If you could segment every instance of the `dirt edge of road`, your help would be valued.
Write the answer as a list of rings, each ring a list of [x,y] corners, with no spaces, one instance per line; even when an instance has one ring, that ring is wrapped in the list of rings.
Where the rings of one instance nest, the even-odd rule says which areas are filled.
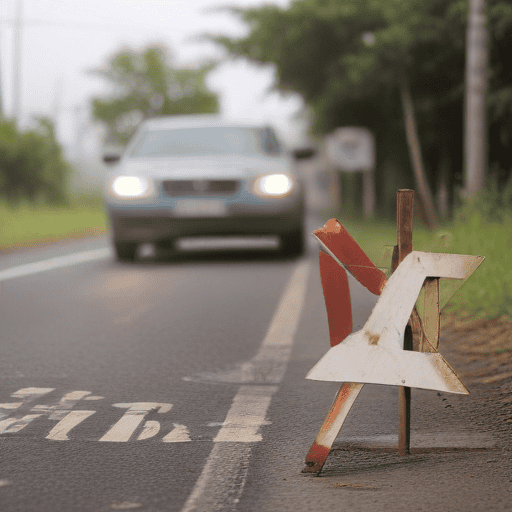
[[[486,428],[499,436],[506,449],[512,449],[512,322],[508,317],[476,320],[448,316],[442,321],[440,351],[449,361],[473,395],[468,412],[474,422],[483,424]]]

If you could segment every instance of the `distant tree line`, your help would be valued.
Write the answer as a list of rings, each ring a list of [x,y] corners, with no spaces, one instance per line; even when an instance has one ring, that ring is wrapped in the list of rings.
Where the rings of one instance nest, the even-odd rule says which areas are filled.
[[[91,74],[104,78],[110,87],[109,93],[104,97],[96,97],[92,99],[92,117],[106,127],[107,132],[105,140],[106,144],[125,146],[139,123],[146,118],[165,115],[175,115],[209,113],[217,113],[219,109],[218,95],[209,90],[205,83],[205,76],[214,66],[207,64],[193,68],[187,67],[177,67],[174,63],[170,50],[163,44],[153,44],[140,49],[124,48],[111,56],[104,67],[90,70]]]
[[[66,186],[71,167],[64,157],[61,147],[56,138],[52,121],[45,119],[38,119],[36,128],[24,130],[19,129],[14,120],[0,119],[0,198],[12,205],[25,201],[33,202],[62,203],[66,201]]]
[[[155,116],[219,112],[218,96],[206,88],[205,75],[212,69],[212,65],[205,65],[194,68],[180,68],[174,65],[168,48],[162,45],[149,45],[140,50],[126,48],[112,55],[104,67],[88,71],[93,74],[105,78],[112,88],[106,97],[92,98],[92,116],[107,128],[106,144],[125,145],[142,119]],[[12,205],[25,201],[31,202],[62,203],[66,201],[67,183],[72,167],[64,157],[61,145],[57,141],[52,121],[48,119],[39,119],[35,128],[21,130],[13,120],[0,118],[0,198]]]
[[[293,0],[288,7],[266,5],[251,8],[231,7],[225,8],[246,23],[249,29],[248,35],[238,38],[215,34],[206,36],[226,49],[229,57],[242,58],[261,65],[273,64],[276,70],[275,90],[298,93],[304,98],[315,133],[326,134],[340,126],[366,126],[376,135],[377,173],[377,203],[382,213],[394,210],[394,192],[397,188],[414,186],[405,134],[401,92],[406,85],[413,101],[428,184],[439,196],[445,183],[450,205],[463,179],[463,143],[465,56],[468,0]],[[512,168],[512,5],[509,0],[487,0],[487,24],[489,36],[488,138],[488,158],[490,175],[502,186],[509,180]]]

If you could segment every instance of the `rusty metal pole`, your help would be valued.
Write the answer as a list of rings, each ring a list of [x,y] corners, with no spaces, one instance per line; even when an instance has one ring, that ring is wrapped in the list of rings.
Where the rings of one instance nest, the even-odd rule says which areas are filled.
[[[412,251],[412,239],[414,207],[414,190],[403,189],[397,191],[397,244],[394,249],[392,264],[392,272],[396,269],[401,261]],[[398,388],[399,410],[399,422],[398,445],[399,455],[406,455],[410,453],[410,415],[411,391],[409,387],[400,387]],[[408,325],[405,331],[404,342],[404,350],[412,350],[412,328]]]

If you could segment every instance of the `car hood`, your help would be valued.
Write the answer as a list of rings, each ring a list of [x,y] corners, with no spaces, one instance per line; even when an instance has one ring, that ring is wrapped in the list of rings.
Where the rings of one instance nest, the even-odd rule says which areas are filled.
[[[176,179],[225,178],[250,178],[263,173],[282,172],[291,173],[292,169],[291,161],[287,158],[257,157],[251,157],[237,155],[231,156],[156,158],[133,158],[123,159],[113,172],[117,174],[129,174],[149,176],[156,179],[165,179],[172,178]]]

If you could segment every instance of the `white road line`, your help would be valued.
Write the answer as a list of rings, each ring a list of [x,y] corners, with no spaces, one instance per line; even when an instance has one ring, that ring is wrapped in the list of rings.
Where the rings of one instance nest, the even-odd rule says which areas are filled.
[[[262,425],[268,424],[265,420],[265,416],[273,395],[277,390],[278,386],[242,386],[234,399],[223,426],[214,439],[214,442],[235,442],[248,443],[261,441],[262,437],[259,431]]]
[[[105,247],[100,249],[85,251],[66,255],[19,266],[13,267],[0,271],[0,282],[15,278],[36,274],[55,269],[62,268],[84,263],[106,258],[111,256],[112,252],[110,248]]]
[[[267,424],[265,417],[273,395],[279,386],[268,386],[268,382],[277,384],[283,379],[304,303],[311,263],[306,260],[298,263],[279,304],[265,338],[257,355],[249,363],[251,367],[250,374],[257,376],[260,368],[267,378],[252,381],[263,385],[242,385],[234,399],[224,425],[215,439],[215,443],[201,474],[194,487],[181,512],[193,512],[234,511],[241,496],[246,479],[253,442],[261,441],[260,426]]]

